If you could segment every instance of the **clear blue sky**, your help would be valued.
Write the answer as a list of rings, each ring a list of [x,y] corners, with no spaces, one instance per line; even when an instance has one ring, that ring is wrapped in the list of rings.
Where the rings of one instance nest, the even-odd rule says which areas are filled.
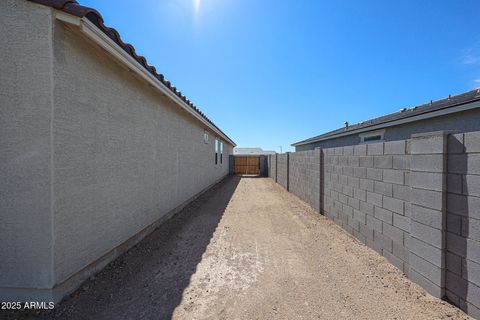
[[[203,111],[241,147],[261,147],[278,151],[278,146],[282,145],[284,151],[289,149],[291,143],[343,126],[344,120],[353,123],[458,93],[480,87],[480,0],[426,0],[422,1],[348,0],[151,0],[140,1],[98,0],[79,0],[82,4],[96,8],[101,12],[107,25],[117,28],[125,42],[132,43],[140,53]]]

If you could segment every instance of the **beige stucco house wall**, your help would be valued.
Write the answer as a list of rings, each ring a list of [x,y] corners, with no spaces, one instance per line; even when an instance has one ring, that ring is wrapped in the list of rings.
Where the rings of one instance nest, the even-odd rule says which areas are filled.
[[[139,74],[114,57],[97,43],[88,38],[77,26],[59,20],[57,10],[23,0],[0,1],[1,53],[0,76],[0,262],[0,300],[59,300],[88,277],[144,236],[166,217],[174,213],[194,197],[228,174],[229,155],[233,153],[233,142],[214,127],[204,123],[173,99],[150,84]],[[215,137],[224,143],[223,162],[215,164]],[[209,143],[204,142],[204,132],[209,134]]]

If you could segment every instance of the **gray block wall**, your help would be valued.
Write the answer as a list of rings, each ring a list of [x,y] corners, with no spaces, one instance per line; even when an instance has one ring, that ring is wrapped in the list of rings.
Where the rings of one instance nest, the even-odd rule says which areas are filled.
[[[446,207],[446,160],[447,136],[443,131],[430,134],[413,135],[411,142],[411,170],[410,174],[411,190],[411,221],[410,264],[409,277],[424,287],[433,295],[440,298],[445,295],[445,225],[446,217],[445,213]]]
[[[290,163],[289,178],[289,191],[291,192],[309,204],[318,211],[320,210],[320,150],[291,153],[289,159]]]
[[[268,167],[268,156],[266,155],[260,155],[259,160],[260,163],[259,164],[260,168],[259,169],[260,173],[258,174],[262,177],[267,177],[269,168]]]
[[[269,177],[270,177],[275,181],[277,182],[277,163],[278,159],[277,155],[279,154],[272,154],[274,155],[270,155],[270,160],[269,173]]]
[[[408,271],[409,259],[407,247],[410,232],[409,213],[407,202],[409,198],[409,160],[406,155],[407,151],[407,140],[400,141],[323,149],[324,155],[324,180],[323,209],[325,214],[360,240],[384,256],[393,264],[404,272]]]
[[[288,190],[289,168],[288,164],[289,160],[289,156],[288,152],[283,154],[277,154],[277,168],[276,166],[277,172],[277,182],[283,187]]]
[[[450,301],[459,306],[473,316],[480,319],[480,132],[450,135],[448,139],[447,197],[446,232],[446,294]]]
[[[282,186],[286,183],[285,174],[289,173],[288,190],[296,195],[330,218],[368,246],[375,250],[434,296],[447,299],[474,317],[480,318],[480,131],[461,134],[450,134],[446,131],[411,135],[411,139],[387,142],[330,148],[290,153],[288,171],[286,165],[286,155],[280,155],[280,165],[275,173]],[[320,195],[320,201],[316,202],[316,194]],[[274,172],[270,171],[270,176],[275,179]],[[320,173],[314,170],[320,165]]]
[[[215,165],[214,132],[132,73],[92,42],[54,18],[54,9],[21,0],[0,1],[0,23],[5,31],[0,34],[5,52],[0,74],[8,81],[2,81],[0,99],[0,175],[0,262],[0,301],[57,301],[87,278],[132,245],[157,223],[180,208],[201,192],[229,173],[229,155],[233,153],[233,146],[224,141],[224,161]],[[204,129],[210,134],[210,143],[203,143]]]

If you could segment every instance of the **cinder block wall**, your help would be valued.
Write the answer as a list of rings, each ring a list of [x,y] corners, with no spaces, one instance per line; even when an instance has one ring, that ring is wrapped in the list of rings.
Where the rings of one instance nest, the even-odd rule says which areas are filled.
[[[272,160],[272,155],[267,155],[267,176],[269,177],[273,176],[270,174],[272,174],[271,170]]]
[[[410,173],[411,195],[410,199],[411,213],[411,237],[409,245],[410,268],[409,273],[409,278],[418,283],[436,297],[444,297],[445,293],[445,222],[446,198],[445,194],[446,188],[446,134],[434,134],[413,135],[411,140],[410,149],[411,158]]]
[[[288,180],[288,190],[330,218],[361,241],[378,252],[406,274],[411,280],[419,284],[435,296],[447,299],[474,317],[480,318],[480,132],[450,135],[444,132],[434,132],[415,135],[406,140],[332,148],[278,155],[278,183],[285,187]],[[275,180],[274,172],[269,175]],[[288,171],[289,179],[285,177]]]
[[[469,133],[450,135],[448,142],[448,169],[447,184],[446,263],[446,295],[453,302],[480,319],[480,132]]]
[[[277,181],[277,154],[273,154],[271,155],[270,156],[270,164],[268,167],[268,176],[272,178],[275,181]]]
[[[410,228],[409,217],[410,213],[408,204],[409,196],[409,176],[408,172],[409,162],[406,155],[407,141],[397,141],[385,143],[379,143],[324,149],[324,182],[323,207],[324,213],[367,245],[386,257],[393,264],[403,271],[408,273],[408,256],[406,247],[409,237]]]
[[[289,187],[290,192],[291,192],[309,204],[318,211],[320,210],[320,150],[311,150],[313,151],[296,152],[290,154]]]
[[[288,174],[289,168],[288,166],[289,156],[288,152],[283,154],[277,154],[277,168],[276,166],[277,174],[277,182],[286,189],[288,190]]]
[[[269,173],[269,167],[268,169],[269,163],[269,159],[268,155],[260,155],[259,160],[260,162],[259,166],[260,164],[260,177],[267,177]]]

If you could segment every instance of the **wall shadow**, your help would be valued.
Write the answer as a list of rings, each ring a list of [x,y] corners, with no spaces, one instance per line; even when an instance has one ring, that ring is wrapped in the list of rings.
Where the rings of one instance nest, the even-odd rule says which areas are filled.
[[[446,293],[446,300],[455,305],[464,311],[468,313],[468,306],[466,302],[469,288],[468,275],[468,268],[466,268],[467,246],[467,239],[469,236],[469,218],[468,187],[464,180],[468,172],[468,156],[465,152],[464,143],[451,136],[448,142],[448,149],[454,152],[447,154],[447,195],[446,204],[447,208],[446,217],[446,244],[447,250],[445,258],[446,270],[446,277],[445,281]]]
[[[320,169],[319,178],[319,188],[320,192],[319,203],[319,212],[321,215],[325,215],[324,207],[325,199],[325,181],[324,177],[325,175],[324,152],[325,152],[322,148],[320,151],[320,157],[319,161],[320,161],[319,165]]]
[[[181,303],[184,290],[188,287],[190,280],[202,258],[233,194],[242,178],[237,176],[229,176],[202,195],[173,217],[167,221],[134,247],[109,264],[106,268],[86,282],[73,294],[65,300],[52,311],[35,314],[25,314],[19,318],[34,319],[161,319],[170,319],[176,307]]]

